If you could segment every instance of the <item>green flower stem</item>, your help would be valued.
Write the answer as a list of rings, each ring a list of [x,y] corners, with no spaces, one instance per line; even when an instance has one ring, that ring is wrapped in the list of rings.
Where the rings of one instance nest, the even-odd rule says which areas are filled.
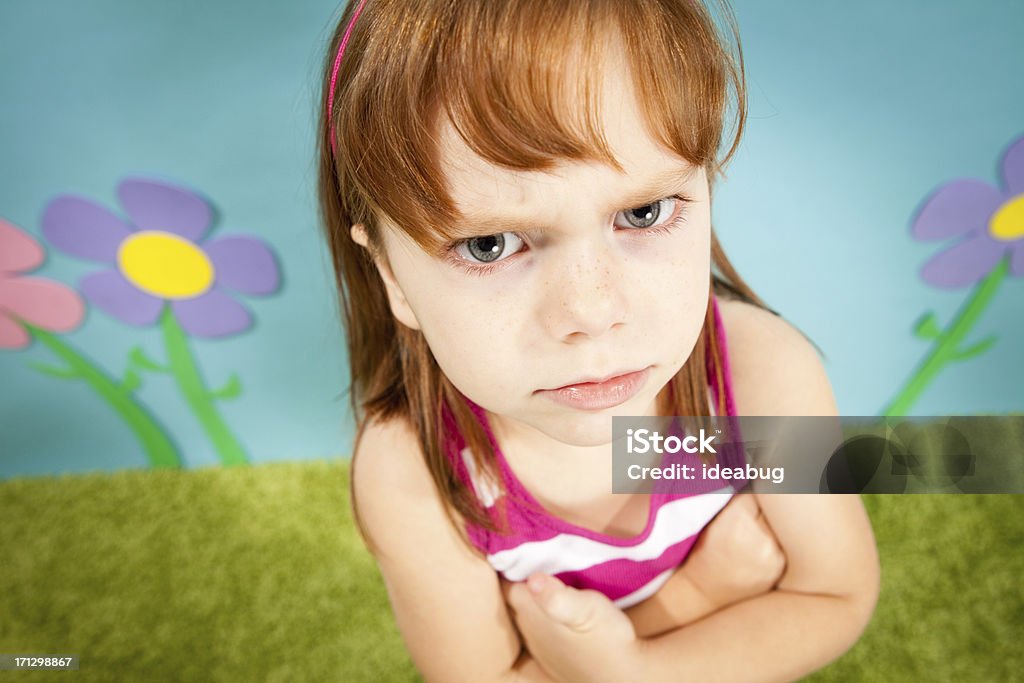
[[[140,405],[130,391],[111,379],[104,371],[96,366],[57,336],[43,329],[25,324],[26,327],[33,336],[57,355],[68,365],[71,373],[85,381],[127,424],[140,442],[152,468],[180,468],[182,464],[177,450],[165,432],[144,407]]]
[[[238,465],[247,463],[248,459],[244,450],[230,430],[217,410],[214,398],[205,385],[189,349],[186,335],[177,322],[169,306],[165,306],[160,323],[164,339],[169,368],[188,404],[214,446],[223,465]]]
[[[1003,259],[975,288],[971,296],[961,308],[954,320],[937,338],[933,349],[912,375],[901,390],[883,412],[884,416],[905,416],[912,405],[944,366],[957,360],[960,345],[993,297],[999,286],[1008,274],[1009,268],[1008,259]]]

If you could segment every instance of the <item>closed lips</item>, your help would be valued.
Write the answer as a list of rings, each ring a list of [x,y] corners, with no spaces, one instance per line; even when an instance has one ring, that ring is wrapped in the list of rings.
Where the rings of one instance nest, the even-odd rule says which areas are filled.
[[[557,390],[583,384],[598,384],[621,378],[625,376],[635,374],[642,371],[642,370],[629,370],[619,371],[597,378],[586,378],[573,381],[550,390]]]

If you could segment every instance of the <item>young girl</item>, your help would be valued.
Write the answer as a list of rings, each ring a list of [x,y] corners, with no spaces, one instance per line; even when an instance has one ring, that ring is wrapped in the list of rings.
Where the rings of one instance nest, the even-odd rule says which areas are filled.
[[[836,658],[853,644],[871,617],[878,590],[878,564],[869,523],[858,496],[740,495],[728,488],[693,494],[611,494],[611,416],[698,415],[836,415],[831,389],[812,347],[797,331],[766,309],[730,266],[711,229],[711,190],[743,132],[745,94],[741,54],[734,60],[708,8],[694,0],[351,0],[328,49],[321,123],[320,202],[342,301],[358,430],[351,484],[358,524],[381,569],[400,631],[419,670],[430,681],[794,680]],[[731,141],[725,136],[730,110],[737,122]],[[720,12],[736,35],[730,10]]]

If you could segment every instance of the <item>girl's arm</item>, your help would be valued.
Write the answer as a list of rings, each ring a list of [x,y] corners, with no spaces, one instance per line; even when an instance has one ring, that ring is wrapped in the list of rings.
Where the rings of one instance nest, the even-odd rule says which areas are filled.
[[[785,559],[771,530],[764,521],[754,495],[744,493],[735,496],[702,533],[686,561],[657,593],[641,603],[625,610],[637,637],[653,637],[694,622],[731,604],[767,592],[779,581],[785,566]],[[547,674],[525,649],[515,667],[525,681],[548,680]]]
[[[552,680],[539,671],[526,678],[513,669],[521,650],[521,641],[510,619],[495,572],[484,559],[473,553],[458,535],[444,511],[411,429],[396,419],[387,423],[368,425],[358,444],[352,472],[354,492],[363,532],[381,571],[398,627],[416,667],[426,681],[483,683],[527,680],[538,683]]]
[[[640,643],[638,679],[654,681],[700,680],[709,676],[717,681],[791,681],[836,659],[853,645],[868,623],[876,603],[880,584],[879,560],[869,519],[858,495],[756,494],[760,505],[787,558],[786,570],[776,591],[731,606],[693,624]],[[837,415],[829,382],[813,347],[792,327],[764,310],[732,301],[722,306],[736,386],[736,402],[741,415]]]
[[[701,680],[710,677],[717,681],[792,681],[833,661],[853,645],[869,622],[878,594],[879,572],[869,522],[857,495],[763,495],[760,502],[787,555],[787,570],[777,590],[726,608],[702,620],[653,639],[641,639],[638,654],[638,680],[655,681]]]

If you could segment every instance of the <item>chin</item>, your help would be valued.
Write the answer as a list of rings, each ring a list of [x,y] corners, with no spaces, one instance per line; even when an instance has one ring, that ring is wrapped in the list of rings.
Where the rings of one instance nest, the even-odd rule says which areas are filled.
[[[611,444],[613,440],[613,417],[633,417],[645,415],[642,403],[630,401],[614,408],[597,411],[586,411],[567,409],[553,413],[540,430],[552,438],[565,444],[580,447],[591,447]]]
[[[564,424],[560,430],[561,434],[551,434],[552,438],[569,445],[580,447],[594,447],[611,444],[612,440],[612,425],[610,416],[598,416],[597,424],[573,421],[573,424]]]
[[[584,448],[588,448],[606,446],[612,444],[612,431],[610,421],[608,426],[603,428],[595,428],[588,431],[575,431],[566,426],[555,432],[543,430],[546,434],[554,440],[569,446]]]

